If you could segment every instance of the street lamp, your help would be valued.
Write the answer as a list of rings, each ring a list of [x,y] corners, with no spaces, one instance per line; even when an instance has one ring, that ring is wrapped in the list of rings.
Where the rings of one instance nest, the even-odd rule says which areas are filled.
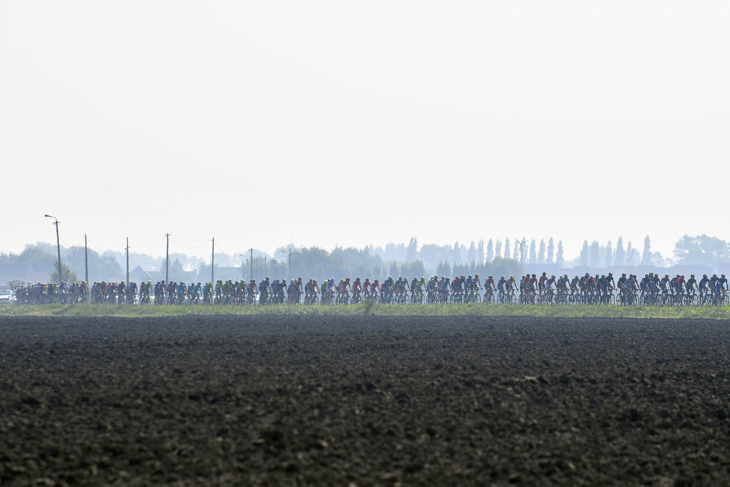
[[[60,245],[60,241],[58,225],[60,222],[53,216],[45,214],[45,218],[52,218],[56,221],[52,224],[56,226],[57,240],[58,261],[59,283],[59,285],[62,281],[62,267],[61,262]]]

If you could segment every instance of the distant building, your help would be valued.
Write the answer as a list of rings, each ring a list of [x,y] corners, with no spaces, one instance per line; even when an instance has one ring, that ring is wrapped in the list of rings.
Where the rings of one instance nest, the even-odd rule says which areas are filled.
[[[153,281],[152,276],[140,266],[138,265],[135,269],[130,272],[130,280],[138,283],[142,282]]]

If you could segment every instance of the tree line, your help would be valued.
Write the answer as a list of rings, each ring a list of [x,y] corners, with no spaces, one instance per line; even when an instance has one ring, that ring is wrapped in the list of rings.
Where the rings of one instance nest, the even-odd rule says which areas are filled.
[[[671,260],[652,250],[650,237],[645,237],[642,252],[630,242],[625,245],[622,237],[617,238],[616,245],[585,240],[579,254],[575,259],[566,261],[562,241],[551,238],[538,240],[492,239],[442,245],[432,244],[420,245],[415,237],[407,243],[390,243],[384,246],[338,247],[330,250],[314,247],[282,246],[271,254],[259,250],[232,254],[216,253],[216,278],[237,279],[288,278],[290,273],[288,266],[289,249],[292,257],[291,277],[324,279],[329,278],[360,277],[381,280],[390,276],[419,277],[479,274],[485,276],[518,275],[522,273],[521,263],[550,265],[560,269],[579,265],[600,268],[616,266],[652,265],[660,268],[673,264],[704,265],[715,268],[719,263],[730,262],[730,245],[726,241],[705,235],[691,236],[685,235],[676,243]],[[0,277],[11,277],[12,272],[24,272],[28,267],[37,273],[57,274],[56,248],[53,244],[37,243],[26,247],[20,254],[0,253]],[[123,252],[101,252],[89,248],[88,253],[89,275],[91,281],[121,280],[125,277],[126,257]],[[169,270],[170,281],[209,281],[211,275],[210,260],[173,251],[170,255]],[[61,247],[63,274],[70,281],[83,279],[85,268],[84,247]],[[145,272],[144,279],[159,280],[165,278],[165,258],[130,252],[130,271],[142,266]]]

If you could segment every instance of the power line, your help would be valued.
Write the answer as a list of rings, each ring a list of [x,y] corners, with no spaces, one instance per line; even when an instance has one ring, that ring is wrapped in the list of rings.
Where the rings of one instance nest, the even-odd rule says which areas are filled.
[[[160,242],[160,243],[156,248],[149,252],[142,252],[138,254],[141,255],[147,255],[152,256],[156,250],[157,251],[162,245],[164,245],[165,242]]]
[[[184,248],[193,250],[198,249],[204,247],[208,245],[207,242],[199,246],[195,247],[189,247],[178,243],[171,239],[170,240],[170,241],[179,246]]]
[[[90,244],[91,242],[91,244],[94,248],[101,253],[105,252],[103,251],[96,246],[89,238],[88,241]]]
[[[222,249],[221,250],[218,244],[215,244],[215,247],[222,252],[227,255],[229,254],[226,252]]]

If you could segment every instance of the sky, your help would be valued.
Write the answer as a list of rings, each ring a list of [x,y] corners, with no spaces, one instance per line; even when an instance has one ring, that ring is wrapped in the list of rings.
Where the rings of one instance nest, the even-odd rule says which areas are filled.
[[[563,239],[566,258],[577,256],[584,239],[615,243],[619,235],[639,248],[648,233],[654,250],[669,256],[678,237],[705,233],[730,241],[726,215],[730,149],[730,1],[587,1],[379,1],[61,2],[0,1],[0,194],[5,202],[0,251],[17,252],[35,241],[56,242],[49,214],[59,219],[62,243],[80,245],[86,233],[96,249],[123,249],[127,236],[135,252],[164,254],[164,234],[170,233],[177,251],[207,256],[212,236],[221,251],[232,254],[253,247],[270,251],[284,244],[319,247],[381,245],[389,242],[450,243],[492,238]]]

